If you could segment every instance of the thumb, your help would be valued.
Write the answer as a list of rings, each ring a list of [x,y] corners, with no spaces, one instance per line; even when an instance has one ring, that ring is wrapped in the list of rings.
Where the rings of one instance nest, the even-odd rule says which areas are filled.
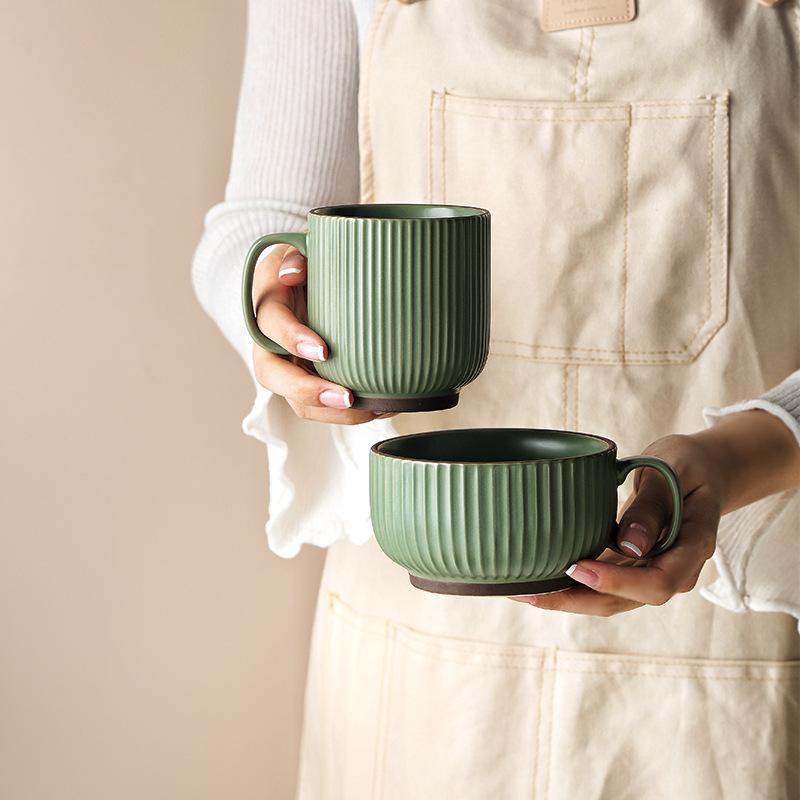
[[[668,486],[664,478],[655,470],[644,467],[640,480],[636,483],[636,487],[618,524],[617,543],[622,551],[636,558],[642,557],[652,549],[669,521],[671,512],[671,498]]]

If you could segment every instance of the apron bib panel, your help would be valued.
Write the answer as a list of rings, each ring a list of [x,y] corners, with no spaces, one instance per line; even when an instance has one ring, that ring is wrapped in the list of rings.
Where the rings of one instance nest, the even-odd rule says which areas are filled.
[[[533,1],[382,0],[375,11],[363,63],[359,114],[363,202],[456,202],[487,207],[493,214],[492,341],[489,362],[452,411],[393,417],[397,433],[460,427],[510,426],[578,429],[614,438],[622,455],[635,454],[660,435],[702,429],[701,407],[746,398],[780,381],[800,363],[798,199],[798,10],[789,2],[769,12],[751,0],[716,0],[690,6],[642,0],[633,23],[542,33]],[[702,599],[697,591],[606,620],[544,611],[501,598],[447,597],[413,589],[404,570],[386,559],[373,539],[362,546],[341,542],[329,548],[318,602],[307,686],[299,796],[308,800],[436,797],[563,798],[792,798],[800,796],[800,644],[795,621],[785,614],[731,613]],[[764,514],[729,514],[722,524],[791,524],[787,494],[764,502]],[[709,562],[697,588],[712,583],[716,572]]]

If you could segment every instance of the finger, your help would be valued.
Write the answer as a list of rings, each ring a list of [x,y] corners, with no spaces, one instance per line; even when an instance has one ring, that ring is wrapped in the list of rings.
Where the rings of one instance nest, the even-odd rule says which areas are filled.
[[[335,422],[341,424],[358,424],[376,419],[383,419],[395,416],[396,412],[377,413],[369,410],[352,409],[353,395],[351,390],[320,378],[317,374],[299,364],[294,363],[284,358],[255,347],[253,359],[256,378],[262,386],[285,398],[298,416],[319,421]],[[347,414],[329,414],[321,412],[329,410],[346,410]]]
[[[299,321],[294,312],[280,294],[270,289],[265,292],[264,297],[257,310],[257,320],[260,330],[268,337],[294,355],[316,362],[326,361],[328,354],[327,346],[323,339],[310,328]]]
[[[254,302],[257,302],[268,288],[276,288],[282,290],[287,298],[291,296],[291,288],[282,286],[278,279],[278,272],[284,256],[289,249],[289,245],[281,244],[273,244],[266,248],[259,258],[253,277],[253,294]]]
[[[287,401],[294,412],[301,419],[331,424],[352,425],[363,424],[374,420],[375,416],[372,412],[358,409],[340,409],[310,406],[303,406],[292,401]]]
[[[619,547],[634,557],[640,558],[651,550],[657,541],[662,531],[669,523],[672,507],[672,501],[667,482],[659,472],[650,468],[644,468],[635,489],[632,498],[620,520],[616,538]]]
[[[278,278],[283,285],[295,287],[306,283],[307,265],[307,260],[297,248],[290,247],[286,251],[279,266],[278,273]]]
[[[289,360],[256,347],[253,356],[254,369],[256,378],[260,384],[271,391],[292,401],[300,406],[309,406],[348,409],[352,407],[354,398],[350,389],[323,379],[316,374]]]
[[[623,566],[591,560],[580,561],[568,570],[568,574],[574,579],[598,592],[617,596],[648,605],[662,605],[676,594],[689,591],[694,588],[703,565],[713,552],[713,542],[716,525],[702,520],[684,519],[679,540],[671,549],[651,561],[631,566]]]
[[[509,597],[513,600],[526,603],[541,609],[562,611],[570,613],[607,617],[639,607],[640,603],[615,596],[603,594],[587,588],[580,587],[559,592],[527,596]]]

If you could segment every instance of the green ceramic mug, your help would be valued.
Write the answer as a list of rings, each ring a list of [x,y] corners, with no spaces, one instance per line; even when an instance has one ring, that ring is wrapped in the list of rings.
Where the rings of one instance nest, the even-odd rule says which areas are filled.
[[[651,558],[666,551],[675,542],[681,524],[682,497],[677,477],[668,463],[647,455],[618,459],[615,442],[600,436],[555,430],[486,428],[465,430],[447,430],[396,437],[376,443],[370,451],[370,502],[373,527],[377,542],[386,555],[409,571],[412,584],[422,589],[449,594],[494,595],[530,594],[564,589],[576,584],[564,571],[579,559],[596,557],[606,548],[615,548],[617,489],[629,472],[639,467],[653,467],[665,477],[672,497],[673,511],[670,529],[646,557]]]
[[[338,206],[314,209],[308,213],[308,233],[278,233],[261,237],[252,245],[245,262],[242,290],[243,309],[248,331],[257,344],[275,354],[288,352],[260,332],[252,305],[253,275],[260,253],[274,243],[289,243],[308,257],[307,288],[308,325],[326,341],[330,353],[326,361],[314,365],[321,377],[352,389],[355,406],[379,411],[426,411],[456,406],[459,389],[478,377],[488,357],[490,313],[490,214],[484,209],[462,206],[377,204]]]

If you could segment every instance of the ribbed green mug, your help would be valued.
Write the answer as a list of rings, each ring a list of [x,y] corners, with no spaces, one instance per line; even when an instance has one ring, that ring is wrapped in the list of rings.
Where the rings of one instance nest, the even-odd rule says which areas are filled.
[[[248,330],[255,342],[272,353],[288,354],[259,330],[252,302],[253,275],[260,253],[274,243],[289,243],[308,258],[307,287],[308,324],[328,343],[328,359],[313,365],[322,377],[352,389],[355,406],[380,411],[426,411],[456,406],[459,389],[479,376],[488,355],[490,315],[490,214],[484,209],[460,206],[409,204],[367,204],[315,208],[308,213],[308,233],[279,233],[263,236],[251,246],[244,267],[242,289],[243,310]]]
[[[629,472],[640,467],[653,467],[665,477],[672,498],[673,512],[669,530],[646,557],[651,558],[664,552],[675,542],[681,524],[682,496],[676,474],[665,461],[644,455],[618,459],[615,442],[600,436],[557,430],[485,428],[437,431],[396,437],[376,443],[370,450],[370,507],[376,540],[386,555],[409,571],[412,584],[425,590],[451,594],[494,595],[530,594],[558,590],[577,584],[564,573],[576,560],[596,557],[607,548],[615,549],[617,489]]]

